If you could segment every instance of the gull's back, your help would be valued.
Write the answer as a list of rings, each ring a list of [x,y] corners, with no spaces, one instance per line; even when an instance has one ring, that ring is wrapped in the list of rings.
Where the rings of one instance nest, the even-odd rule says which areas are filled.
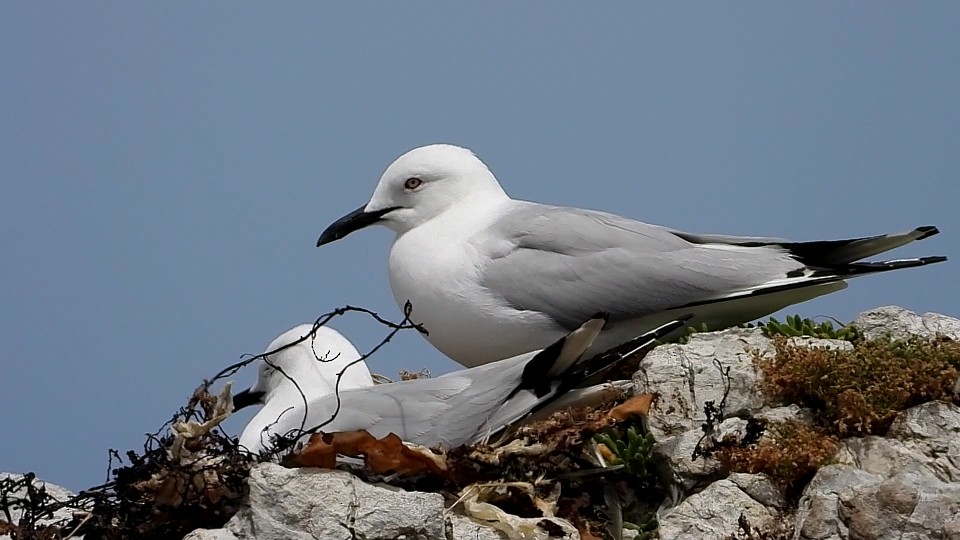
[[[469,442],[476,436],[478,430],[516,388],[525,364],[536,353],[530,353],[500,362],[431,378],[417,379],[354,389],[340,392],[340,406],[337,412],[337,395],[327,394],[307,403],[307,413],[301,427],[302,414],[297,410],[283,416],[272,431],[278,433],[301,429],[309,429],[324,424],[320,430],[329,433],[365,429],[378,438],[394,433],[405,441],[428,446],[456,447]]]

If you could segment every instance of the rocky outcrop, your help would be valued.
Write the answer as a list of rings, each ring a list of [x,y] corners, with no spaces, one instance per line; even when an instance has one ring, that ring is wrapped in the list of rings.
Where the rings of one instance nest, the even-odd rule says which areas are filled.
[[[895,339],[903,339],[915,336],[926,338],[932,338],[938,334],[948,337],[954,340],[960,340],[960,320],[945,315],[934,313],[928,313],[921,315],[897,306],[887,306],[874,309],[861,313],[853,323],[869,340],[881,337],[889,337]]]
[[[885,437],[852,438],[844,441],[835,458],[836,462],[821,469],[804,491],[797,515],[798,538],[814,540],[837,540],[851,538],[867,540],[906,539],[960,539],[960,408],[950,404],[931,402],[910,409],[898,415]]]
[[[249,503],[220,530],[197,530],[186,537],[193,540],[232,540],[236,539],[281,540],[299,539],[384,540],[400,539],[445,540],[456,538],[471,538],[485,540],[500,540],[507,537],[496,530],[455,514],[446,512],[443,496],[433,493],[409,492],[388,486],[367,484],[348,472],[318,469],[289,469],[268,462],[252,468],[249,483]]]
[[[727,474],[715,456],[701,453],[703,441],[738,441],[750,435],[753,420],[810,422],[814,413],[799,406],[774,402],[760,391],[763,376],[754,363],[757,355],[770,358],[775,352],[774,344],[757,328],[739,328],[692,335],[688,343],[664,345],[646,355],[633,379],[638,392],[659,394],[646,420],[657,442],[655,450],[663,463],[662,476],[674,494],[657,512],[660,539],[722,540],[749,537],[742,530],[779,532],[769,538],[804,540],[891,539],[960,539],[960,407],[940,401],[924,403],[900,412],[884,435],[841,439],[836,452],[803,489],[797,488],[789,498],[766,474]],[[348,539],[496,540],[514,537],[548,538],[546,530],[533,527],[511,534],[457,513],[440,494],[406,491],[383,484],[370,484],[347,472],[316,469],[287,469],[271,463],[254,466],[248,479],[249,497],[223,529],[193,531],[186,537],[192,540]],[[960,341],[960,320],[936,314],[919,315],[893,306],[863,312],[854,323],[867,338],[948,337]],[[792,338],[796,345],[850,350],[851,342],[808,338]],[[580,537],[569,524],[556,519],[549,529],[568,538]],[[65,498],[71,494],[48,484],[48,489]]]
[[[737,531],[740,520],[745,518],[751,525],[764,529],[769,528],[778,517],[777,503],[781,498],[777,488],[764,475],[737,475],[737,479],[731,478],[719,480],[711,483],[701,491],[689,497],[665,514],[660,520],[659,530],[661,538],[680,540],[699,540],[707,538],[724,538]]]
[[[657,392],[660,396],[649,414],[648,425],[658,442],[657,451],[667,464],[666,472],[681,491],[694,492],[673,507],[660,510],[661,538],[723,539],[737,536],[741,514],[752,527],[764,528],[782,518],[793,519],[797,538],[824,540],[829,539],[960,538],[960,476],[956,475],[960,462],[960,417],[956,406],[935,401],[901,412],[885,436],[845,439],[831,465],[823,468],[805,490],[795,520],[783,506],[782,493],[762,475],[732,475],[724,480],[719,461],[694,450],[707,439],[703,426],[709,423],[706,410],[722,408],[722,418],[709,428],[711,440],[743,438],[747,418],[809,421],[809,412],[795,405],[783,406],[769,402],[759,390],[760,374],[754,364],[753,357],[774,355],[773,343],[757,328],[736,328],[718,332],[692,335],[686,345],[666,344],[647,354],[634,378],[639,392]],[[937,314],[918,315],[901,308],[886,307],[862,313],[854,324],[869,338],[932,338],[939,334],[960,341],[960,320]],[[848,341],[791,337],[792,345],[848,350],[854,346]],[[745,487],[746,478],[756,478],[754,488]]]

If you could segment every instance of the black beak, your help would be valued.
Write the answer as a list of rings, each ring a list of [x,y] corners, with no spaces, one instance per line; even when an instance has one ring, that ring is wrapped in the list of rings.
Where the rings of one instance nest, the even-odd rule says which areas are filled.
[[[384,215],[400,207],[392,207],[371,212],[364,212],[365,205],[361,207],[337,220],[323,231],[317,242],[317,247],[327,244],[340,239],[353,232],[373,224],[381,220]]]
[[[251,405],[260,404],[265,393],[263,392],[252,392],[249,390],[244,390],[234,395],[233,398],[234,411],[237,411]]]

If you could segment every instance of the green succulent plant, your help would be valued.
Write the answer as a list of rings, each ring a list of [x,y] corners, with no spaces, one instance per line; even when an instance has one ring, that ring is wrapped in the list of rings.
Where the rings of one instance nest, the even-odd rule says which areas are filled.
[[[653,451],[655,440],[652,434],[648,433],[644,434],[642,428],[637,426],[632,426],[624,432],[616,428],[595,435],[594,440],[598,443],[604,444],[617,458],[616,464],[623,464],[625,473],[634,478],[642,485],[652,487],[657,483],[656,466]]]
[[[693,334],[698,333],[706,332],[710,331],[705,323],[702,323],[698,326],[692,325],[688,325],[685,329],[685,334],[681,336],[677,339],[677,343],[684,344],[689,342],[690,338]]]
[[[809,318],[802,318],[798,315],[788,315],[783,323],[771,316],[766,322],[757,323],[765,337],[772,337],[776,335],[782,335],[790,337],[808,336],[825,339],[834,339],[855,342],[863,337],[853,325],[841,325],[837,329],[831,321],[825,321],[818,323]]]
[[[650,512],[642,516],[638,523],[624,522],[624,529],[629,529],[639,532],[634,538],[636,540],[651,540],[659,537],[657,533],[659,526],[655,512]]]

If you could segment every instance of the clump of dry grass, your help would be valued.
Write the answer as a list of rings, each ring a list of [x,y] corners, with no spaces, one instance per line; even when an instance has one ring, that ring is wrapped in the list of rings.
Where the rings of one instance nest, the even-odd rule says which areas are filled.
[[[814,410],[815,427],[795,420],[768,424],[766,434],[757,444],[718,446],[716,456],[728,471],[767,474],[789,494],[797,495],[815,473],[835,455],[840,438],[885,433],[897,412],[934,399],[960,403],[956,390],[960,376],[960,343],[944,338],[930,339],[854,341],[854,350],[841,351],[790,345],[786,336],[778,336],[773,338],[776,355],[771,358],[756,354],[755,363],[763,374],[763,390],[770,396],[787,403],[794,403]]]
[[[744,447],[734,446],[719,448],[715,454],[726,470],[733,472],[764,473],[789,493],[798,491],[813,477],[817,470],[833,457],[838,447],[838,439],[824,433],[816,428],[795,420],[768,424],[766,434],[757,444]]]
[[[858,342],[852,351],[840,351],[789,345],[783,336],[773,340],[777,355],[771,359],[757,355],[756,364],[764,375],[764,390],[773,397],[813,409],[821,423],[839,437],[884,433],[898,412],[915,405],[934,400],[960,402],[954,390],[960,373],[960,343],[944,338],[929,340],[913,339],[906,341],[878,340]]]

